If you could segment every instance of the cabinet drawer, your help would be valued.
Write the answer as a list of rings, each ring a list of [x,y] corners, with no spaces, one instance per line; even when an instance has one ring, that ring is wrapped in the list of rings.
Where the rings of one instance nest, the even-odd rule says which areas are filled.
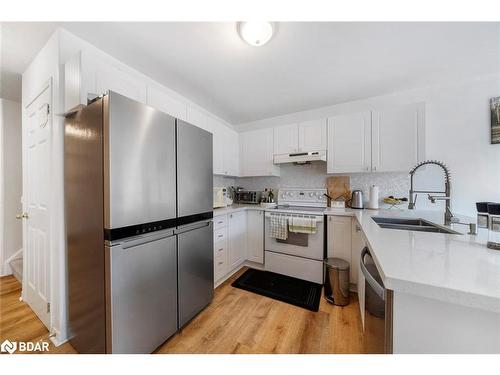
[[[217,241],[214,245],[214,256],[215,262],[218,258],[222,258],[227,259],[227,243],[224,239],[223,241]]]
[[[227,237],[227,228],[220,228],[222,229],[215,230],[214,233],[214,243],[216,243],[220,241],[225,241]]]
[[[214,224],[214,230],[217,230],[227,226],[227,215],[223,215],[215,217],[214,218],[213,220]]]
[[[216,254],[214,257],[214,280],[215,282],[220,279],[227,274],[229,270],[228,263],[228,259],[226,249],[225,247],[222,247],[222,250],[218,250],[221,248],[216,247],[215,250]]]

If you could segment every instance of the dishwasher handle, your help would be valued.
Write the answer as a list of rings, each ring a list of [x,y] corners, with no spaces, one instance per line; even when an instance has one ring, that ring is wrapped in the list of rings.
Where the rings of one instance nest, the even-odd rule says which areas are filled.
[[[371,257],[371,255],[368,249],[368,247],[364,247],[361,253],[360,260],[360,267],[366,281],[371,286],[374,291],[381,299],[385,301],[385,288],[376,281],[376,280],[371,274],[366,267],[364,260],[365,256],[367,255]]]

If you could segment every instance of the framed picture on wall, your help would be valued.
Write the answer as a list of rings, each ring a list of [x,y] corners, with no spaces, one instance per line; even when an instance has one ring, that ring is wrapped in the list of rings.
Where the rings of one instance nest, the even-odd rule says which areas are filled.
[[[500,144],[500,97],[490,98],[491,123],[491,144]]]

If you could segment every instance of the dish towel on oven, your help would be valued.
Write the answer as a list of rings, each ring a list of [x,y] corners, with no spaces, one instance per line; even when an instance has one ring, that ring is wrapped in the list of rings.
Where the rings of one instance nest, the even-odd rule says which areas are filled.
[[[311,234],[315,234],[317,229],[316,222],[316,217],[289,217],[289,228],[290,232],[299,233]]]
[[[271,214],[270,219],[270,232],[269,230],[270,237],[282,240],[286,240],[288,236],[288,218],[283,215],[275,215]]]

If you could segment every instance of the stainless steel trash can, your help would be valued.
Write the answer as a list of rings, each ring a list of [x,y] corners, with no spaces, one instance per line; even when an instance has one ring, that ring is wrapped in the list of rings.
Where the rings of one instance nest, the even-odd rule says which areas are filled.
[[[324,291],[326,300],[331,303],[340,306],[346,306],[349,302],[349,263],[343,259],[337,258],[327,258],[324,262],[326,270],[325,275],[325,289]]]

